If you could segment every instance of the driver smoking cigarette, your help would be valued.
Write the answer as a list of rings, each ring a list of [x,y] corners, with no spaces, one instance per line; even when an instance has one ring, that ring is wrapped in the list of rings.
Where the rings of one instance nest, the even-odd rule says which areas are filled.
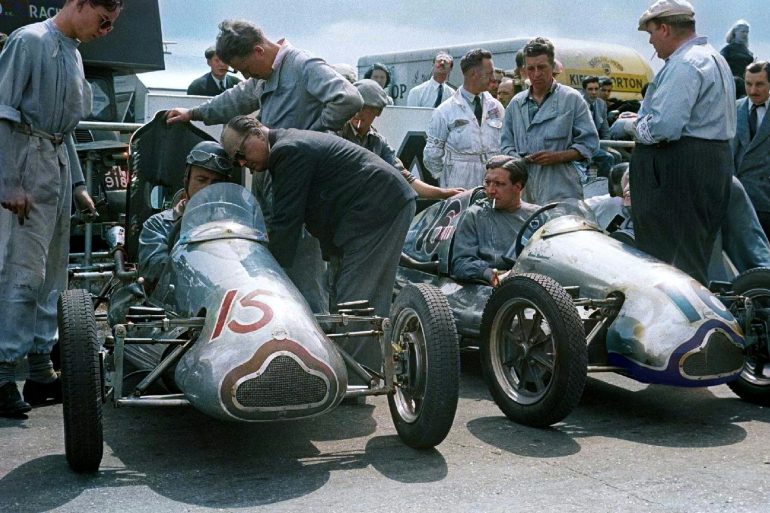
[[[358,120],[355,120],[355,126],[356,130],[360,129],[361,124],[361,120],[360,119],[356,119]]]
[[[495,209],[496,198],[495,200],[493,197],[492,204],[492,208]]]

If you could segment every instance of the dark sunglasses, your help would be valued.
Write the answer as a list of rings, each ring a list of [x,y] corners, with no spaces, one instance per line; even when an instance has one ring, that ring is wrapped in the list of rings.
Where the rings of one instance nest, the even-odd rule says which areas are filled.
[[[246,157],[244,153],[244,146],[249,136],[253,134],[247,133],[243,138],[238,148],[233,156],[233,161],[237,166],[241,162],[245,161]]]
[[[108,17],[106,15],[100,14],[101,20],[101,21],[99,25],[99,29],[104,31],[107,30],[111,30],[113,27],[113,20],[112,20]]]
[[[201,165],[213,161],[218,170],[225,172],[229,172],[232,168],[232,164],[230,160],[225,157],[207,152],[202,150],[192,150],[188,156],[187,163],[191,165]]]

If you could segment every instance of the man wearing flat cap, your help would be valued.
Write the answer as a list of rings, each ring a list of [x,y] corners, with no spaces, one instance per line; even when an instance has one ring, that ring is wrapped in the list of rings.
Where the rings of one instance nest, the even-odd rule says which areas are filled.
[[[459,188],[441,188],[430,185],[418,179],[408,171],[397,157],[395,151],[384,138],[372,125],[374,121],[388,103],[388,95],[376,81],[369,79],[364,79],[354,83],[364,101],[364,106],[337,134],[343,138],[369,150],[397,169],[418,195],[423,198],[438,199],[448,198],[463,191]]]
[[[730,69],[724,58],[695,31],[695,15],[692,5],[684,0],[659,0],[641,15],[638,30],[649,33],[649,41],[665,64],[649,86],[635,126],[637,144],[631,163],[631,194],[637,245],[642,250],[685,271],[703,284],[707,284],[707,266],[719,228],[726,214],[733,171],[730,142],[736,132],[735,89]]]

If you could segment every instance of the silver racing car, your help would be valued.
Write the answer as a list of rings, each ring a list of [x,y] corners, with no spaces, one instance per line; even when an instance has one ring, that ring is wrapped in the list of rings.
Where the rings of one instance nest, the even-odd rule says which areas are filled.
[[[691,387],[700,387],[727,383],[742,399],[770,405],[770,354],[768,328],[770,309],[770,269],[751,269],[729,283],[718,284],[710,291],[686,274],[610,236],[597,226],[590,211],[580,203],[551,204],[538,210],[523,225],[507,256],[511,269],[495,290],[487,284],[458,282],[450,277],[454,234],[468,206],[485,194],[480,189],[452,197],[423,211],[414,219],[406,241],[397,278],[396,290],[415,282],[435,285],[449,302],[462,346],[479,346],[484,375],[496,403],[509,418],[526,425],[545,426],[558,422],[568,415],[580,400],[588,372],[616,372],[642,382]]]
[[[227,421],[259,422],[305,418],[329,412],[348,396],[387,395],[396,430],[407,445],[417,448],[434,447],[446,437],[454,418],[459,390],[459,361],[454,328],[446,299],[429,285],[409,286],[396,298],[391,320],[374,316],[366,301],[338,305],[336,314],[316,316],[266,248],[267,233],[261,211],[251,193],[236,183],[212,184],[190,198],[172,241],[169,259],[152,290],[130,263],[136,253],[136,239],[142,221],[182,184],[168,170],[183,170],[186,152],[206,135],[188,126],[167,127],[162,114],[134,134],[131,144],[131,191],[126,224],[112,227],[107,236],[114,261],[111,279],[96,299],[87,290],[68,290],[59,299],[59,321],[64,405],[65,449],[69,465],[76,471],[96,472],[102,457],[102,404],[108,401],[117,407],[140,406],[156,407],[190,405],[210,416]],[[362,344],[376,344],[383,358],[378,366],[364,365],[354,357]],[[98,338],[95,308],[108,325],[105,340]]]

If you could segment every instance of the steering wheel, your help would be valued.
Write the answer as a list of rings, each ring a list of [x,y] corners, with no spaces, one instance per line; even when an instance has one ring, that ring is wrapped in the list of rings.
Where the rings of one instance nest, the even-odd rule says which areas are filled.
[[[540,208],[528,217],[518,234],[515,243],[515,254],[517,259],[524,248],[525,244],[524,236],[526,232],[531,232],[526,238],[527,242],[531,236],[541,225],[539,224],[534,224],[535,219],[543,213],[556,207],[561,203],[555,202],[546,205]]]

